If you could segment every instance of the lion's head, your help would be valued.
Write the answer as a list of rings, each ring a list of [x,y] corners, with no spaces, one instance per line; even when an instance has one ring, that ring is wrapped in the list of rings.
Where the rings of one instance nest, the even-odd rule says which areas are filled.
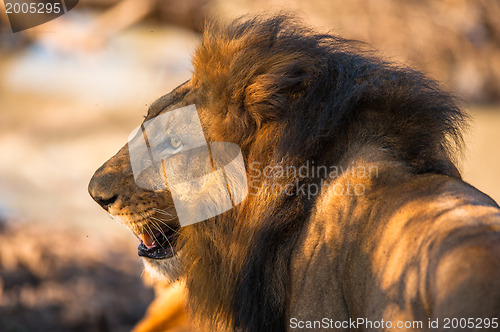
[[[181,227],[169,188],[138,185],[129,153],[130,144],[122,149],[96,172],[89,186],[92,197],[116,219],[130,228],[140,240],[139,253],[144,259],[146,270],[160,278],[186,278],[191,307],[198,315],[207,317],[220,328],[233,326],[256,331],[283,329],[290,284],[290,258],[307,220],[321,211],[316,202],[327,204],[325,196],[306,194],[303,189],[322,183],[327,177],[330,184],[344,174],[307,176],[283,170],[298,169],[305,164],[319,166],[350,165],[354,162],[386,162],[413,176],[421,174],[441,174],[458,180],[460,176],[451,159],[453,147],[461,145],[460,127],[465,116],[450,96],[442,91],[435,82],[410,69],[387,64],[363,49],[362,44],[326,34],[319,34],[295,22],[293,18],[282,15],[270,18],[260,17],[238,20],[229,25],[213,24],[207,26],[193,60],[194,72],[191,79],[157,101],[150,107],[145,122],[195,104],[206,142],[233,142],[240,147],[247,173],[249,194],[243,201],[230,210],[202,222]],[[167,125],[163,129],[162,144],[172,155],[186,143],[178,127]],[[195,155],[176,159],[176,167],[202,164]],[[145,183],[151,182],[163,169],[157,168],[145,175]],[[338,201],[344,199],[339,195],[333,198]]]

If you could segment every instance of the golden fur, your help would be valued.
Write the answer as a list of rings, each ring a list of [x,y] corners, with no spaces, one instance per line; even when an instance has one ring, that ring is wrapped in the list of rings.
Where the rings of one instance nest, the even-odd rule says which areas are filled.
[[[295,321],[321,321],[324,317],[337,321],[364,318],[374,321],[422,321],[425,329],[428,319],[500,317],[500,218],[498,206],[491,198],[462,181],[452,159],[461,142],[461,127],[466,116],[437,84],[412,70],[387,64],[362,50],[361,44],[334,36],[318,34],[283,15],[269,18],[256,17],[237,21],[227,25],[209,24],[194,57],[193,78],[157,101],[149,110],[147,119],[183,106],[196,104],[208,142],[234,142],[242,148],[251,194],[234,209],[207,221],[181,228],[176,242],[177,256],[162,262],[145,259],[147,269],[167,279],[175,265],[174,279],[180,277],[186,281],[191,318],[205,330],[278,331],[291,329]],[[151,224],[155,209],[176,213],[168,194],[138,188],[133,181],[126,147],[97,171],[89,187],[92,196],[102,203],[108,197],[106,207],[111,214],[121,215],[127,225],[138,234],[145,225]],[[328,172],[303,176],[293,171],[304,167],[327,167]]]
[[[184,285],[180,282],[169,284],[156,283],[155,288],[155,299],[150,305],[143,319],[137,324],[132,332],[163,332],[167,331],[174,332],[186,332],[197,331],[190,324],[188,316],[185,307],[186,297]]]

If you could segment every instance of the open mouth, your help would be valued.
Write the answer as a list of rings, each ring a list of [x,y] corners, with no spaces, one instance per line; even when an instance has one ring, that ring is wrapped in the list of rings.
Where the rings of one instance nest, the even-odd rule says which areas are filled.
[[[138,248],[138,256],[154,259],[163,259],[173,257],[176,252],[176,246],[175,246],[178,234],[178,227],[165,226],[160,229],[162,230],[153,229],[148,231],[144,231],[140,238],[141,242]]]

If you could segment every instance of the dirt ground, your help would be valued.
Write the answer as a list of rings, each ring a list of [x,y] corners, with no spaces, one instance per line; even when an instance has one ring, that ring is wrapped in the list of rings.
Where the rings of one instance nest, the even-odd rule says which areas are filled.
[[[125,242],[112,236],[105,242],[96,242],[94,236],[75,232],[69,229],[55,229],[44,225],[19,222],[15,224],[4,225],[0,235],[0,331],[7,331],[129,331],[143,315],[146,307],[153,298],[153,291],[144,286],[139,278],[140,272],[140,263],[125,247]]]

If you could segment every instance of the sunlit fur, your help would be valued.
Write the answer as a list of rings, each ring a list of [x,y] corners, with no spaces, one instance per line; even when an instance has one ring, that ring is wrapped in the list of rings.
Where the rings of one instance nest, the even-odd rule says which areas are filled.
[[[195,103],[208,142],[233,142],[241,147],[249,178],[251,164],[300,167],[308,161],[318,165],[336,166],[377,167],[378,172],[364,178],[345,172],[333,178],[297,178],[290,174],[262,179],[258,189],[234,209],[210,220],[181,228],[177,246],[189,295],[188,304],[194,320],[205,330],[280,331],[287,329],[290,317],[313,320],[327,317],[337,320],[362,317],[374,320],[426,320],[437,317],[497,317],[500,300],[500,220],[498,206],[489,197],[463,182],[453,160],[462,143],[461,132],[466,115],[437,83],[406,67],[387,64],[365,50],[363,44],[327,34],[319,34],[283,14],[273,17],[253,17],[240,19],[228,25],[213,23],[207,26],[193,60],[194,70],[192,79],[157,101],[150,109],[147,117]],[[300,192],[273,193],[269,185],[316,184],[325,182],[324,191],[311,197]],[[134,193],[126,209],[134,202],[147,202],[163,209],[167,204],[154,193],[121,186],[122,194]],[[347,195],[334,190],[349,183],[363,185],[363,195]],[[127,152],[123,151],[107,163],[126,167]],[[130,170],[115,171],[107,172],[123,179],[130,179]],[[458,273],[461,281],[452,282]]]
[[[243,19],[228,26],[214,24],[208,26],[194,57],[194,76],[185,88],[197,95],[196,102],[202,121],[211,140],[235,142],[241,146],[248,165],[257,160],[263,165],[302,165],[307,160],[326,165],[346,164],[355,150],[369,144],[382,153],[384,159],[396,160],[414,173],[438,173],[459,176],[450,159],[450,142],[459,144],[461,120],[465,117],[449,96],[443,93],[434,82],[411,70],[388,65],[360,51],[361,45],[335,36],[317,34],[283,15],[272,19],[258,18]],[[289,282],[290,257],[301,230],[314,209],[314,203],[301,196],[276,196],[261,190],[259,195],[250,197],[238,208],[215,220],[198,224],[184,230],[181,242],[193,310],[203,316],[215,317],[225,322],[257,331],[268,327],[283,328]],[[295,181],[289,178],[267,179],[283,184]],[[303,178],[302,183],[315,181]]]

